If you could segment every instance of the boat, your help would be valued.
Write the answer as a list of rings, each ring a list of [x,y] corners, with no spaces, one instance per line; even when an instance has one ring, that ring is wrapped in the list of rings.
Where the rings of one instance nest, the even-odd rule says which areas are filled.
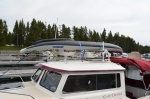
[[[119,63],[121,65],[126,69],[125,74],[125,83],[127,94],[131,99],[134,98],[139,98],[150,94],[150,62],[147,61],[142,59],[134,58],[111,58],[111,61],[115,63]],[[150,97],[149,95],[149,98],[145,98],[145,99],[149,99]]]
[[[125,68],[119,64],[111,61],[113,60],[109,57],[111,57],[111,53],[114,52],[122,53],[122,49],[118,46],[113,44],[107,43],[94,42],[78,41],[63,39],[63,40],[58,39],[54,40],[44,40],[35,42],[35,44],[26,48],[23,49],[19,52],[29,54],[29,53],[37,51],[57,50],[61,52],[57,54],[57,57],[62,56],[63,54],[64,58],[63,60],[52,61],[48,62],[39,63],[35,65],[38,69],[37,70],[31,77],[31,81],[21,83],[23,84],[14,88],[8,88],[9,86],[8,87],[1,90],[0,91],[0,98],[5,99],[12,99],[12,97],[15,99],[129,99],[126,95],[125,82],[125,78],[124,71],[125,73]],[[84,58],[84,53],[89,50],[100,51],[100,52],[102,56],[100,59],[94,58],[86,61]],[[68,57],[73,56],[75,52],[75,50],[79,50],[80,54],[80,59],[78,60],[68,60]],[[150,97],[148,96],[144,96],[139,98],[140,99],[147,99]],[[53,55],[54,58],[56,55]]]
[[[142,60],[143,59],[150,62],[150,53],[145,53],[140,56],[142,56]]]
[[[106,49],[110,52],[115,52],[122,53],[122,48],[116,45],[108,43],[101,42],[97,42],[83,41],[76,41],[72,39],[63,38],[63,39],[61,38],[57,38],[59,39],[53,39],[47,40],[49,39],[43,40],[41,40],[34,43],[35,44],[21,50],[20,53],[29,53],[35,51],[53,50],[71,50],[69,51],[78,50],[89,50],[87,51],[93,50],[91,51],[95,50],[104,51],[102,50]]]

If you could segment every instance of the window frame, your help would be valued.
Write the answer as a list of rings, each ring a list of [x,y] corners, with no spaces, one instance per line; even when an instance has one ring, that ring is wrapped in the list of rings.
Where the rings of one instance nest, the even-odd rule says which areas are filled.
[[[43,76],[40,81],[39,84],[41,86],[51,92],[55,92],[58,88],[59,85],[62,78],[62,74],[57,72],[46,70],[43,74]],[[60,75],[60,78],[57,84],[58,85],[54,87],[56,87],[54,91],[49,89],[50,88],[46,88],[45,85],[42,84],[42,81],[47,79],[44,77],[46,76],[47,77],[48,76],[48,72],[52,72],[56,74]],[[44,78],[45,78],[45,79],[44,80]]]
[[[35,82],[36,84],[40,79],[40,78],[42,75],[43,69],[39,68],[38,68],[35,73],[31,76],[31,80]],[[39,70],[41,70],[40,74],[39,74],[37,79],[37,76],[34,80],[34,77]]]
[[[62,86],[62,91],[61,91],[63,95],[71,94],[83,92],[97,91],[109,90],[117,88],[121,88],[122,86],[121,77],[121,73],[117,73],[119,72],[115,73],[104,73],[100,74],[102,73],[98,74],[91,74],[93,73],[87,74],[76,74],[68,75],[65,82],[63,88]],[[115,87],[113,88],[102,89],[98,89],[96,88],[95,90],[91,90],[79,91],[65,92],[64,89],[67,82],[69,76],[90,76],[94,75],[96,79],[94,80],[97,81],[97,76],[100,75],[106,75],[104,74],[108,75],[106,74],[110,75],[108,74],[114,74],[115,78],[114,77],[115,81]],[[97,88],[97,83],[99,82],[96,82],[95,85]],[[118,81],[119,78],[119,83]],[[116,81],[116,79],[117,79],[117,80]],[[118,86],[118,84],[119,84],[119,85]]]

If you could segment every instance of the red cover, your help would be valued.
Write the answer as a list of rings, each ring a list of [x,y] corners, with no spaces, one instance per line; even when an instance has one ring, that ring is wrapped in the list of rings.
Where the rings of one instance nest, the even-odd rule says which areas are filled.
[[[145,72],[150,72],[150,62],[147,61],[142,59],[128,58],[111,58],[111,61],[115,63],[119,63],[123,65],[127,64],[128,65],[134,65],[138,68],[144,73]]]

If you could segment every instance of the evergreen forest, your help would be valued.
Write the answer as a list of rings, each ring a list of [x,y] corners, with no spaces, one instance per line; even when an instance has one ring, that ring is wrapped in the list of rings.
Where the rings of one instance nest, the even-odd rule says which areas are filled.
[[[58,38],[72,38],[69,36],[71,36],[75,39],[73,40],[88,41],[92,41],[99,42],[103,41],[108,43],[112,43],[118,45],[122,48],[124,52],[129,53],[133,51],[138,51],[141,53],[150,53],[150,46],[148,45],[144,46],[135,41],[134,39],[128,36],[127,37],[123,35],[118,32],[113,34],[111,30],[107,31],[104,27],[103,31],[99,32],[98,32],[94,30],[87,29],[87,27],[86,26],[76,27],[78,26],[69,27],[64,24],[58,26],[55,24],[47,24],[44,22],[34,19],[30,22],[24,23],[23,19],[15,22],[14,27],[12,32],[9,31],[8,28],[7,24],[5,20],[0,19],[0,46],[5,46],[12,45],[20,47],[24,47],[32,45],[35,41],[43,39],[48,39],[57,37]]]

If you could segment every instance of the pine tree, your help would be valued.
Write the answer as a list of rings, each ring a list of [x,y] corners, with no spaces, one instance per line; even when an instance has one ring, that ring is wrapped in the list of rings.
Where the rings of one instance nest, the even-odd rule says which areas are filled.
[[[5,47],[7,43],[8,45],[8,43],[7,40],[8,42],[7,37],[8,33],[8,29],[6,21],[3,21],[3,43]]]
[[[79,40],[84,41],[83,34],[84,36],[84,30],[82,26],[79,28]]]
[[[113,43],[113,36],[111,30],[108,34],[107,39],[108,44],[109,43]]]
[[[95,42],[98,42],[99,41],[99,37],[96,35],[98,34],[94,29],[93,33],[93,37]]]
[[[89,35],[86,25],[84,28],[83,35],[84,41],[89,41],[89,39],[88,35]]]
[[[62,31],[61,29],[59,37],[62,38],[70,38],[70,33],[71,35],[70,31],[71,31],[69,27],[66,27],[63,23],[62,27]]]
[[[13,29],[13,44],[16,46],[18,46],[18,33],[19,35],[18,30],[18,20],[17,22],[16,20],[15,25]]]
[[[123,48],[122,49],[125,51],[123,52],[127,52],[125,50],[127,45],[126,44],[126,37],[123,35],[122,34],[119,38],[119,46]]]
[[[119,40],[120,36],[119,38],[119,32],[118,32],[114,34],[114,39],[113,37],[114,43],[114,44],[119,45]]]
[[[2,39],[3,41],[3,22],[1,18],[0,21],[0,46],[3,46]]]
[[[72,31],[74,36],[74,40],[80,40],[79,35],[79,31],[77,27],[73,26],[73,27]]]
[[[93,33],[90,29],[89,32],[89,41],[94,41]]]
[[[82,27],[82,25],[78,30],[78,32],[79,40],[84,41],[88,41],[89,40],[88,36],[88,32],[86,27]]]
[[[41,37],[41,39],[47,39],[48,37],[48,35],[46,31],[47,31],[46,26],[43,22],[39,21],[38,22],[38,27]]]
[[[106,32],[105,27],[101,35],[101,37],[102,41],[106,42]]]
[[[52,38],[53,38],[52,33],[52,29],[49,23],[47,30],[47,34],[49,39]]]
[[[25,31],[24,42],[24,46],[25,46],[29,45],[27,43],[27,35],[28,37],[30,30],[30,26],[28,21],[25,28]]]
[[[51,29],[52,38],[56,38],[54,37],[59,38],[58,30],[58,26],[57,28],[56,24],[53,24],[53,25]]]
[[[25,24],[23,20],[23,19],[19,21],[18,32],[18,45],[20,46],[24,46],[25,44],[23,43],[25,43],[26,29]]]
[[[11,32],[9,32],[7,37],[8,41],[7,39],[7,44],[10,45],[13,43],[13,37]]]
[[[4,46],[7,44],[13,44],[17,46],[28,46],[34,43],[34,41],[42,39],[53,38],[55,38],[55,32],[56,34],[56,38],[62,37],[65,38],[70,38],[70,36],[71,32],[70,27],[66,27],[64,23],[62,26],[62,30],[59,35],[58,28],[54,23],[51,27],[50,23],[47,27],[42,21],[35,21],[37,20],[33,19],[30,25],[28,21],[26,25],[25,24],[22,18],[19,22],[16,20],[13,30],[13,32],[8,32],[8,29],[7,24],[5,20],[0,19],[0,46]],[[150,46],[144,46],[139,44],[139,41],[137,44],[134,39],[129,37],[125,37],[124,35],[119,36],[119,32],[114,34],[114,36],[113,37],[111,30],[108,34],[108,36],[107,36],[105,27],[103,31],[100,35],[97,31],[93,30],[94,31],[89,30],[88,32],[86,25],[85,27],[81,26],[80,28],[73,26],[72,30],[72,34],[73,34],[75,40],[90,41],[104,41],[109,43],[113,43],[122,47],[125,52],[138,51],[142,52],[140,53],[150,52]]]
[[[34,18],[31,23],[30,30],[30,31],[26,38],[26,45],[28,46],[33,44],[36,40],[40,40],[41,37],[38,30],[38,26],[36,20]]]

